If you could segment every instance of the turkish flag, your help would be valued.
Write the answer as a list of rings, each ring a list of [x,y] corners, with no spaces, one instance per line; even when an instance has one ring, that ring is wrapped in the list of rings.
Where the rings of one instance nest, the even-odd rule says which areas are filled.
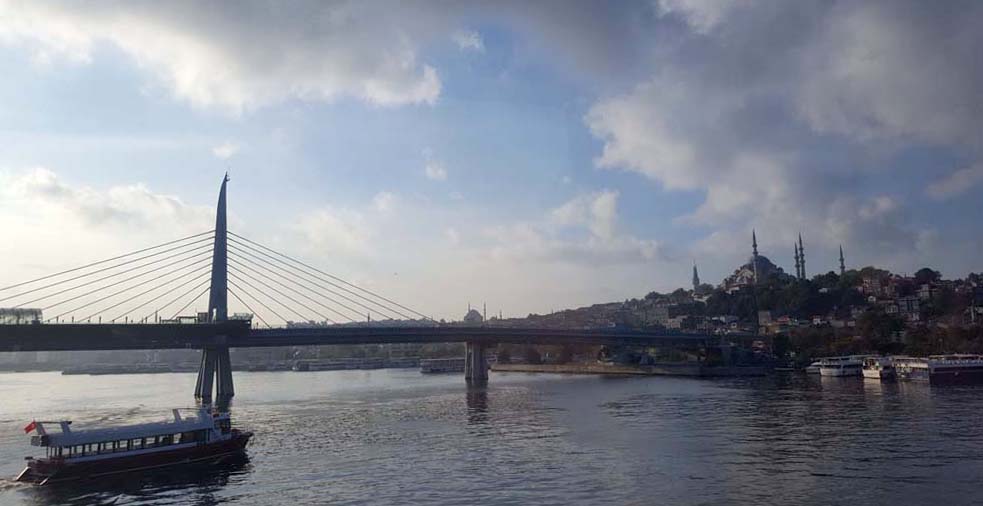
[[[33,421],[23,428],[25,433],[29,433],[34,430],[37,426],[37,425],[36,421]]]

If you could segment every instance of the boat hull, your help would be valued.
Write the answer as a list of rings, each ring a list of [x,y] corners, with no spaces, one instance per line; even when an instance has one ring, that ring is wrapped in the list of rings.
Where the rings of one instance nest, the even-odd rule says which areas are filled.
[[[834,368],[820,367],[820,375],[826,377],[856,377],[861,375],[860,367],[845,367],[841,368],[833,367]]]
[[[906,379],[943,385],[946,384],[983,384],[983,368],[979,367],[969,367],[965,368],[955,367],[950,368],[937,368],[933,370],[923,369],[913,369],[906,374]]]
[[[63,482],[91,479],[124,473],[141,472],[181,465],[217,463],[242,455],[251,436],[252,432],[238,432],[229,439],[211,442],[189,447],[169,449],[156,452],[129,456],[123,455],[101,459],[76,462],[69,460],[40,460],[32,462],[18,477],[17,481],[38,483],[42,485]]]
[[[863,378],[883,381],[887,381],[895,379],[895,374],[893,370],[878,370],[864,369],[862,373]]]

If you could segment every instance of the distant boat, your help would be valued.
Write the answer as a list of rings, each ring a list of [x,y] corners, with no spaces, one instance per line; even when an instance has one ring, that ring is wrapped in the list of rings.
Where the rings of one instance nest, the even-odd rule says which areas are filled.
[[[863,360],[866,356],[844,356],[842,357],[831,357],[825,358],[820,361],[820,375],[826,377],[834,377],[861,376],[862,366]]]
[[[72,430],[72,421],[45,422],[33,421],[25,428],[25,432],[36,432],[31,438],[31,445],[46,448],[46,456],[42,458],[27,457],[28,465],[15,480],[43,485],[59,482],[96,478],[128,472],[148,470],[193,463],[217,463],[244,453],[252,433],[232,428],[229,413],[209,412],[208,408],[201,408],[194,416],[182,417],[179,410],[173,410],[174,419],[170,421],[95,429]],[[60,432],[49,433],[48,428],[51,424],[60,427]]]
[[[862,374],[864,378],[885,381],[895,380],[896,374],[893,358],[888,356],[881,356],[879,357],[868,357],[863,360],[862,369]]]
[[[896,364],[898,376],[903,379],[928,382],[932,384],[960,384],[983,383],[983,356],[975,355],[953,355],[936,355],[925,358],[911,358],[897,359]]]

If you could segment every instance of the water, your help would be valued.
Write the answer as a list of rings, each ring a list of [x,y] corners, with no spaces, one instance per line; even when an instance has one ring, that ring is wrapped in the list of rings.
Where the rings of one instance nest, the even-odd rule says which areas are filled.
[[[256,432],[245,461],[218,469],[188,470],[70,488],[25,486],[11,482],[32,450],[21,428],[33,418],[71,417],[78,426],[165,418],[170,408],[188,406],[195,375],[62,376],[55,373],[0,374],[0,477],[0,504],[182,504],[459,504],[468,501],[484,504],[864,504],[983,503],[978,481],[983,473],[983,430],[979,422],[983,398],[982,387],[935,388],[920,384],[882,384],[856,379],[805,377],[703,380],[657,377],[618,378],[494,373],[486,390],[468,390],[459,375],[425,376],[410,370],[236,373],[235,422]]]

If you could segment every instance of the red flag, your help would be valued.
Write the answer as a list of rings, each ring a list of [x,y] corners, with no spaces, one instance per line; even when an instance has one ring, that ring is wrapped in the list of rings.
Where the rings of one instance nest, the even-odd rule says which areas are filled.
[[[33,421],[23,428],[25,433],[29,433],[35,429],[37,425],[36,421]]]

